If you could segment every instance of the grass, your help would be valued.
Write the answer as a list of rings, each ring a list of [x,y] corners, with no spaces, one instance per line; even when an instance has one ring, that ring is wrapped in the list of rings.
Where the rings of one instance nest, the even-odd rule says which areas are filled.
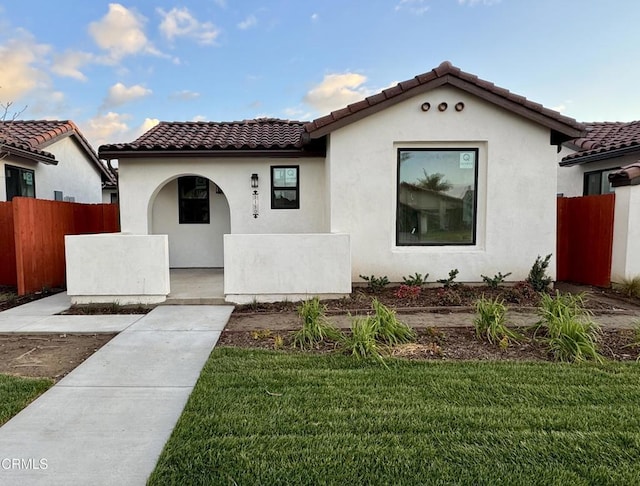
[[[585,308],[583,295],[563,294],[557,291],[554,297],[543,293],[539,309],[541,320],[538,324],[538,331],[543,330],[542,340],[546,343],[548,349],[555,359],[560,361],[575,362],[590,360],[602,362],[603,358],[598,349],[598,339],[600,332],[600,328],[592,319],[592,314]]]
[[[46,390],[54,384],[50,379],[40,379],[24,378],[0,374],[0,426],[20,411]]]
[[[640,367],[636,364],[605,364],[436,362],[386,361],[388,369],[374,361],[359,361],[333,354],[321,356],[282,352],[217,348],[212,354],[149,481],[150,485],[181,484],[635,484],[640,476]]]
[[[628,297],[633,297],[640,298],[640,275],[631,278],[627,278],[623,279],[619,284],[614,284],[614,288]]]

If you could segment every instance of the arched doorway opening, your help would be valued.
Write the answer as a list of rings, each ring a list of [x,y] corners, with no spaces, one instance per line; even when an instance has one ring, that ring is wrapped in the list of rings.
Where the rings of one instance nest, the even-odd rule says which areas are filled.
[[[223,235],[230,233],[230,211],[227,199],[221,188],[211,180],[198,174],[184,174],[167,181],[157,194],[152,204],[151,219],[151,234],[168,234],[169,250],[169,264],[171,268],[224,268]]]

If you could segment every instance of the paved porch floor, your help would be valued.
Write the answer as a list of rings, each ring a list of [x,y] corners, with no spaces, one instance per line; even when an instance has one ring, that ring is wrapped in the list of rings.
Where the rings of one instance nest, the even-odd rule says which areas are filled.
[[[170,292],[165,303],[171,305],[213,305],[225,303],[224,298],[223,278],[224,272],[222,268],[174,268],[170,270]]]

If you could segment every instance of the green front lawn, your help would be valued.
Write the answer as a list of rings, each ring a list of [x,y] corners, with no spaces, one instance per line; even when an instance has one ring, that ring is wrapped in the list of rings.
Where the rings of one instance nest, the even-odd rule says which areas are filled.
[[[472,484],[633,484],[640,478],[640,365],[618,363],[599,366],[543,363],[410,362],[390,359],[387,364],[367,363],[340,356],[324,356],[227,348],[215,348],[150,480],[150,484],[396,484],[455,483]]]
[[[20,411],[41,394],[53,385],[53,381],[48,379],[43,379],[23,378],[0,374],[0,426]]]

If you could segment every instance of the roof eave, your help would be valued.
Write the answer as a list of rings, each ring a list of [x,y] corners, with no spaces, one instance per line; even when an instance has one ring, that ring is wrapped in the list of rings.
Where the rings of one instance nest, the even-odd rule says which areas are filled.
[[[11,155],[29,160],[36,162],[40,162],[49,165],[57,165],[58,161],[52,156],[50,157],[15,147],[0,144],[0,154],[4,152]]]
[[[569,160],[566,156],[559,164],[562,167],[568,167],[614,158],[624,156],[636,152],[640,152],[640,145],[635,145],[637,146],[626,147],[618,149],[604,151],[581,156],[569,156]]]
[[[142,158],[155,157],[159,158],[176,157],[213,157],[218,158],[251,157],[293,158],[306,157],[322,157],[326,155],[320,151],[307,151],[300,149],[284,149],[228,150],[198,150],[176,149],[164,150],[124,149],[122,150],[100,150],[99,153],[101,158],[108,160],[130,158]]]

